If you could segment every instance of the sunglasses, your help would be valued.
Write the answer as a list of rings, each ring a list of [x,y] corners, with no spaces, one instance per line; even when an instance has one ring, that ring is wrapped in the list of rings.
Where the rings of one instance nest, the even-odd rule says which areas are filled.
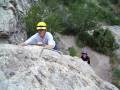
[[[36,31],[40,32],[45,31],[45,29],[39,29]]]

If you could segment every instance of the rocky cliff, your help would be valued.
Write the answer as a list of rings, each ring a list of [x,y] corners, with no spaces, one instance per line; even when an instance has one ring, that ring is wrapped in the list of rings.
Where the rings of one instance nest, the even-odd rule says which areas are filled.
[[[55,51],[42,48],[44,47],[36,46],[23,46],[25,47],[20,46],[5,44],[0,44],[0,90],[118,90],[115,86],[99,78],[92,69],[86,62],[83,62],[80,58],[76,57],[71,57],[67,55],[63,55],[62,53]]]
[[[5,41],[9,41],[5,43],[12,43],[16,44],[22,42],[26,39],[26,34],[24,28],[24,26],[21,20],[22,20],[21,18],[23,17],[25,13],[28,9],[30,7],[31,3],[32,3],[36,0],[0,0],[0,39],[2,38],[2,41],[1,39],[0,42],[7,40]],[[4,38],[6,39],[3,40],[3,38]]]

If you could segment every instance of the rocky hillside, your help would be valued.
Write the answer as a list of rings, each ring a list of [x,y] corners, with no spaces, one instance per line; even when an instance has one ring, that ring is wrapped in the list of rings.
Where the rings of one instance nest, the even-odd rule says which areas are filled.
[[[99,78],[88,64],[82,61],[80,58],[76,57],[71,57],[67,55],[63,55],[62,53],[50,50],[44,49],[43,47],[35,46],[24,46],[26,47],[12,45],[6,44],[0,44],[0,90],[118,90],[115,86]]]

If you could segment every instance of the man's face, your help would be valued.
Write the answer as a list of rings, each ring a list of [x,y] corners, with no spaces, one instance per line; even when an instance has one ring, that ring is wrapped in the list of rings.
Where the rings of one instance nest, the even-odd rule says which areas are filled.
[[[45,36],[46,30],[41,29],[39,30],[38,31],[38,32],[41,38],[42,37],[43,38]]]
[[[88,55],[86,53],[82,53],[82,55],[84,58]]]

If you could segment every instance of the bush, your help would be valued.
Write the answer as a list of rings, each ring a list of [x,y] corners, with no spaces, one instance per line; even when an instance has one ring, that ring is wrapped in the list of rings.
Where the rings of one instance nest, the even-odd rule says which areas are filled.
[[[95,50],[101,53],[109,55],[112,54],[112,53],[114,50],[119,48],[118,44],[116,44],[114,37],[111,32],[112,31],[110,31],[107,29],[103,30],[105,29],[97,29],[99,30],[95,30],[93,33],[93,35],[91,35],[87,32],[83,32],[79,33],[77,40],[77,43],[82,42],[84,44],[89,46]]]
[[[82,48],[87,45],[83,43],[79,36],[80,35],[77,35],[76,40],[76,44],[78,47]]]
[[[113,4],[117,4],[120,3],[120,1],[118,0],[111,0],[109,1]]]
[[[70,54],[70,56],[76,56],[77,54],[77,53],[74,47],[70,47],[68,50]]]
[[[119,68],[120,62],[120,58],[118,58],[118,57],[114,52],[110,57],[110,62],[112,70],[112,83],[118,87],[120,90],[120,66]]]
[[[106,29],[98,29],[100,30],[95,30],[93,34],[94,42],[93,43],[94,47],[93,47],[96,51],[106,54],[111,54],[114,50],[119,48],[118,44],[116,44],[115,39],[110,30]]]
[[[112,83],[120,89],[120,80],[116,79],[117,80],[112,81]]]
[[[120,68],[119,70],[118,68],[114,70],[113,73],[113,79],[112,83],[115,84],[119,89],[120,87]]]
[[[114,70],[113,73],[114,76],[120,79],[120,68],[119,70],[118,68]]]
[[[117,67],[119,65],[120,61],[120,60],[115,53],[114,53],[110,55],[110,62],[111,66],[113,69]]]
[[[77,44],[78,43],[80,42],[78,41],[83,41],[81,42],[85,45],[90,45],[94,43],[91,42],[92,40],[91,41],[92,37],[88,32],[80,32],[77,37],[77,42],[78,40]]]
[[[92,30],[95,28],[96,28],[97,24],[96,19],[96,11],[92,9],[94,9],[94,5],[92,3],[86,4],[81,4],[79,5],[78,3],[74,3],[76,4],[71,5],[70,11],[72,15],[68,18],[71,18],[69,20],[71,24],[71,26],[75,29],[73,30],[77,30],[77,32],[81,32],[85,31]]]

